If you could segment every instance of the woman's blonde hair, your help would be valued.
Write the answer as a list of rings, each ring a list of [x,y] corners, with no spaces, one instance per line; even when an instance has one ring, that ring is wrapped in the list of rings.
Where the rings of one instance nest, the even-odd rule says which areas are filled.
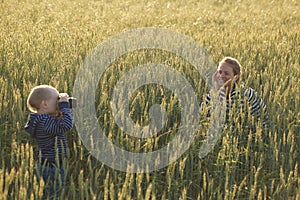
[[[234,75],[242,74],[241,73],[241,67],[242,69],[241,65],[237,59],[230,57],[227,57],[223,58],[220,62],[219,67],[222,63],[226,63],[229,64],[232,69],[233,69]]]
[[[27,102],[27,106],[30,111],[36,113],[40,107],[40,105],[43,100],[47,100],[51,98],[53,93],[51,92],[56,91],[57,91],[55,88],[49,85],[40,85],[35,87],[31,90],[31,91],[28,97]]]

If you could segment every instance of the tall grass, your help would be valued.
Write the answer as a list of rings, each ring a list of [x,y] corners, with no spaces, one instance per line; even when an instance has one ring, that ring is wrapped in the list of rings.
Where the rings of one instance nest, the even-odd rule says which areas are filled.
[[[26,98],[31,88],[38,84],[50,84],[72,95],[73,86],[77,72],[87,54],[95,47],[106,39],[125,30],[140,27],[164,27],[190,36],[206,49],[216,63],[223,57],[228,55],[238,58],[243,66],[243,80],[261,95],[267,104],[271,125],[268,130],[257,129],[255,133],[241,129],[237,132],[233,132],[230,126],[225,128],[218,145],[203,159],[198,158],[199,149],[205,132],[205,125],[199,127],[195,140],[189,149],[177,161],[162,169],[149,173],[140,173],[134,174],[117,171],[104,165],[91,156],[80,141],[75,128],[67,134],[70,156],[65,164],[67,173],[67,185],[62,194],[62,199],[231,199],[300,199],[299,157],[300,139],[299,90],[300,66],[299,3],[293,0],[275,1],[259,0],[243,1],[224,0],[196,1],[138,1],[134,0],[116,1],[84,1],[80,0],[70,1],[55,0],[51,2],[40,0],[0,1],[0,89],[2,97],[0,97],[0,144],[1,154],[0,181],[1,199],[37,199],[41,197],[44,183],[37,180],[37,176],[33,173],[34,163],[33,157],[35,144],[23,129],[27,119]],[[195,89],[200,104],[205,91],[203,82],[188,63],[173,55],[160,51],[149,51],[145,50],[125,55],[112,64],[99,81],[99,94],[96,98],[97,115],[105,133],[115,144],[132,151],[145,152],[158,149],[171,140],[177,130],[180,119],[178,99],[166,88],[154,85],[148,85],[137,90],[130,102],[131,116],[134,121],[142,125],[149,123],[148,108],[155,103],[161,103],[166,107],[168,123],[159,137],[140,140],[124,135],[114,122],[109,104],[111,91],[119,78],[136,64],[141,64],[153,61],[169,65],[183,74]]]

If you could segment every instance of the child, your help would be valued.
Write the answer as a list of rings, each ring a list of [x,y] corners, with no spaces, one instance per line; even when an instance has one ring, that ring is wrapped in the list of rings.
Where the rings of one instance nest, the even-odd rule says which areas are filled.
[[[60,195],[60,190],[65,184],[64,176],[65,172],[63,166],[63,160],[66,156],[67,143],[64,133],[73,127],[73,116],[70,110],[70,107],[68,99],[68,94],[64,93],[59,93],[54,87],[47,85],[39,85],[32,89],[27,100],[27,108],[31,111],[29,120],[24,129],[37,141],[38,154],[37,169],[43,178],[45,183],[45,187],[43,197],[51,197]],[[57,171],[60,173],[55,173]]]

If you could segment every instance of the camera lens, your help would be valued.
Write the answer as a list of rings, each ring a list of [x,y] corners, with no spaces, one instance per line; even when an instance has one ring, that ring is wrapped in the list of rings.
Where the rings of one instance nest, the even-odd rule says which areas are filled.
[[[76,108],[77,104],[77,99],[73,97],[69,97],[69,100],[70,108]]]

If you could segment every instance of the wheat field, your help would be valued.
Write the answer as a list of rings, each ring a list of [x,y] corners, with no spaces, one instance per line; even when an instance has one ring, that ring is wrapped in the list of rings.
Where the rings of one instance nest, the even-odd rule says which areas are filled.
[[[30,89],[39,84],[49,84],[72,95],[76,75],[83,63],[85,58],[95,47],[111,37],[127,30],[144,27],[166,28],[180,33],[192,38],[209,53],[216,64],[225,56],[231,56],[237,58],[243,66],[243,80],[258,92],[267,105],[271,126],[266,130],[258,128],[255,132],[245,132],[241,126],[237,132],[232,132],[229,126],[223,130],[219,145],[203,159],[197,157],[205,129],[205,124],[198,129],[195,139],[188,150],[176,161],[161,169],[146,173],[128,173],[119,171],[105,165],[92,156],[82,143],[75,127],[66,134],[69,146],[69,157],[65,163],[67,184],[61,195],[60,199],[259,199],[300,199],[300,135],[300,93],[299,89],[300,81],[300,2],[295,0],[203,0],[173,1],[161,0],[150,1],[126,0],[52,0],[1,0],[0,5],[0,101],[0,147],[1,151],[0,174],[0,199],[40,199],[44,185],[33,172],[35,162],[33,158],[36,144],[24,130],[29,112],[25,105]],[[117,145],[130,151],[152,151],[166,144],[172,139],[180,121],[179,103],[169,90],[161,86],[147,85],[140,88],[134,93],[129,106],[132,119],[138,124],[145,125],[149,122],[148,110],[151,105],[161,102],[166,108],[168,122],[160,137],[143,140],[126,137],[114,122],[109,102],[111,92],[118,79],[129,69],[138,64],[157,62],[168,65],[186,76],[196,92],[199,105],[203,100],[205,85],[190,65],[178,57],[162,51],[144,50],[129,53],[115,61],[99,80],[95,102],[95,106],[99,122],[107,136]]]

